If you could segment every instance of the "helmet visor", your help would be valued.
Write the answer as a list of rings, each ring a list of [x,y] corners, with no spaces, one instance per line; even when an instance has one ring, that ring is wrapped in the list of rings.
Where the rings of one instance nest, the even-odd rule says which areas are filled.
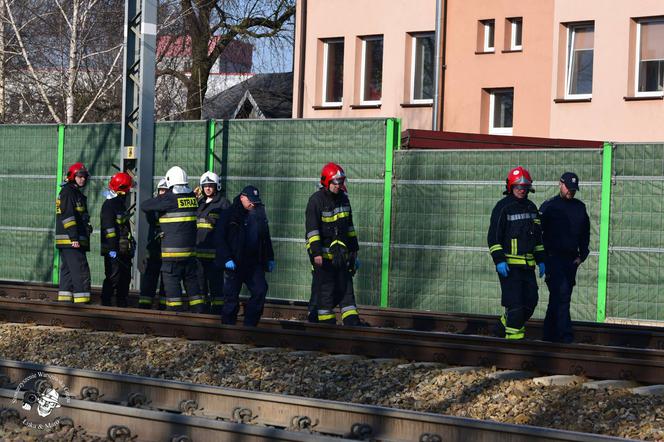
[[[338,177],[340,178],[335,178],[331,180],[330,179],[330,184],[340,185],[343,186],[345,182],[345,177]]]

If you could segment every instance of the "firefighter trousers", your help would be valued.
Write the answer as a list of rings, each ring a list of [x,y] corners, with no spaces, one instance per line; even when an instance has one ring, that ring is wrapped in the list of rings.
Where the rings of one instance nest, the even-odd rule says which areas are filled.
[[[502,324],[505,330],[505,337],[515,339],[523,338],[525,331],[524,326],[526,322],[532,315],[538,302],[538,288],[535,275],[535,271],[532,267],[516,266],[510,266],[508,277],[499,276],[502,295],[501,296],[501,304],[506,309],[503,317]]]
[[[141,286],[139,298],[139,307],[148,309],[152,308],[155,296],[159,296],[159,303],[160,309],[165,309],[166,305],[166,301],[163,280],[163,278],[160,279],[161,269],[162,262],[160,258],[147,258],[145,268],[141,275]],[[155,293],[159,284],[159,294]]]
[[[264,268],[261,264],[251,264],[249,265],[240,265],[235,271],[227,270],[224,273],[224,284],[223,288],[224,302],[221,308],[221,318],[222,324],[232,325],[236,323],[239,310],[239,295],[243,284],[245,284],[250,293],[250,297],[245,304],[244,313],[244,325],[256,327],[262,315],[266,296],[268,289]]]
[[[102,285],[101,303],[105,306],[112,306],[112,298],[115,294],[117,307],[127,307],[127,299],[131,277],[132,262],[130,257],[119,255],[115,258],[111,258],[105,254],[104,259],[105,278]]]
[[[209,308],[210,312],[214,314],[220,314],[223,303],[223,273],[219,268],[215,266],[213,260],[198,258],[198,271],[199,285],[201,289],[201,293],[206,297],[206,308]]]
[[[198,282],[197,269],[197,262],[195,258],[191,257],[183,260],[174,261],[168,260],[163,260],[161,267],[161,276],[163,281],[166,297],[166,304],[167,310],[176,311],[186,311],[188,306],[190,311],[198,313],[202,311],[203,301]],[[183,284],[187,294],[188,301],[182,297],[182,288],[181,284]]]
[[[548,304],[543,326],[543,339],[547,341],[569,343],[573,341],[573,333],[570,312],[570,306],[572,293],[575,282],[578,266],[574,263],[575,257],[548,256],[546,263],[547,274],[546,281],[549,291],[549,297]]]
[[[79,249],[71,248],[64,248],[60,250],[60,271],[58,301],[80,303],[89,303],[90,299],[91,277],[90,270],[85,252]]]
[[[331,262],[324,260],[322,267],[314,267],[312,278],[312,291],[309,306],[309,319],[313,322],[329,323],[334,324],[336,323],[335,307],[339,306],[342,314],[342,321],[344,325],[360,325],[359,317],[354,294],[353,281],[353,277],[347,269],[341,269],[334,267]]]

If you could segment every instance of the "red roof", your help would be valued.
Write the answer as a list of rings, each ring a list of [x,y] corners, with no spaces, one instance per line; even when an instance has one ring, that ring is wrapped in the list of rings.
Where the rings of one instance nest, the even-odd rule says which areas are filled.
[[[191,40],[190,36],[176,36],[166,35],[158,37],[157,44],[157,57],[181,57],[183,58],[191,56]],[[221,54],[221,60],[233,63],[251,66],[253,53],[253,44],[237,41],[232,41]],[[213,36],[208,45],[208,54],[210,54],[221,38],[218,36]]]

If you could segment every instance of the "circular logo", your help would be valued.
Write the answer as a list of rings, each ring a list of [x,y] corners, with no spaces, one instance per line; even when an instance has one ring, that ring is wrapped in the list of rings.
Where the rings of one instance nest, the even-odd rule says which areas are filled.
[[[21,392],[23,393],[21,407],[28,412],[28,416],[21,421],[24,426],[40,430],[48,430],[58,427],[60,423],[59,417],[49,421],[48,417],[55,409],[61,407],[61,403],[69,404],[71,400],[69,389],[58,377],[49,373],[37,372],[28,376],[21,381],[16,388],[11,403],[14,404],[18,403]]]

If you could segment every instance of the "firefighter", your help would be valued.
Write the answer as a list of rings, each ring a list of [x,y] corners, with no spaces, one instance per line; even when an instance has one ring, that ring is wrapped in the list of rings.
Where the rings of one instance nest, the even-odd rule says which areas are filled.
[[[334,310],[336,306],[340,306],[343,325],[361,325],[353,288],[353,277],[359,263],[357,256],[359,248],[357,236],[353,223],[351,206],[346,191],[345,182],[346,176],[342,167],[334,163],[328,163],[323,167],[320,180],[321,188],[310,197],[306,209],[306,246],[313,269],[311,298],[309,304],[309,321],[336,324],[336,316]]]
[[[542,243],[541,224],[536,205],[528,199],[528,193],[533,192],[531,176],[527,170],[519,166],[510,171],[506,181],[505,197],[498,202],[492,211],[488,237],[488,246],[498,274],[502,293],[501,303],[506,313],[500,318],[499,333],[508,339],[522,339],[525,335],[525,323],[531,317],[538,302],[538,289],[534,268],[538,265],[540,278],[545,274],[545,255]]]
[[[197,219],[197,231],[196,254],[198,261],[198,269],[199,285],[203,294],[207,296],[207,303],[210,307],[211,313],[220,314],[223,303],[223,273],[215,269],[214,260],[216,253],[216,247],[214,241],[214,231],[222,211],[228,208],[230,204],[221,191],[222,190],[220,177],[216,173],[208,171],[200,177],[201,194],[198,202]]]
[[[245,187],[239,195],[235,197],[231,206],[223,212],[215,233],[214,241],[217,246],[215,261],[217,267],[224,270],[224,284],[223,288],[224,302],[221,308],[221,323],[231,325],[236,323],[239,307],[239,295],[242,285],[245,283],[251,295],[244,308],[244,325],[255,327],[261,318],[268,288],[265,272],[272,272],[275,266],[274,255],[266,212],[257,188],[250,185]]]
[[[543,339],[547,341],[569,343],[573,341],[573,332],[570,311],[571,298],[578,268],[585,261],[589,254],[590,224],[589,217],[584,203],[574,197],[579,188],[579,178],[574,172],[565,172],[560,178],[558,195],[546,201],[540,208],[540,215],[542,220],[543,240],[547,254],[546,263],[546,281],[549,291],[549,299],[543,326]]]
[[[89,178],[89,174],[83,163],[77,162],[70,166],[66,174],[66,181],[62,184],[62,188],[56,201],[56,246],[60,252],[60,271],[58,301],[79,303],[90,303],[90,296],[91,276],[86,254],[90,249],[89,237],[92,232],[87,209],[87,198],[81,191]]]
[[[141,277],[141,283],[139,299],[139,308],[149,309],[152,307],[157,288],[159,282],[159,309],[166,309],[166,301],[163,283],[163,278],[160,280],[161,264],[161,237],[162,235],[156,212],[145,213],[149,225],[149,229],[147,249],[147,255]],[[164,177],[158,183],[157,190],[155,197],[165,194],[169,190]]]
[[[167,309],[173,311],[181,311],[186,310],[187,303],[183,300],[181,283],[183,283],[188,297],[188,306],[192,312],[202,312],[204,301],[199,288],[197,274],[197,263],[195,257],[196,233],[196,212],[198,205],[195,195],[189,186],[186,172],[178,166],[174,166],[167,171],[165,178],[168,188],[167,192],[142,203],[142,210],[147,214],[152,213],[158,216],[158,220],[163,236],[161,240],[161,275],[164,285]]]
[[[127,307],[127,299],[131,277],[132,260],[134,252],[134,242],[130,229],[129,219],[131,215],[127,209],[126,197],[132,185],[132,179],[130,175],[124,172],[120,172],[113,175],[110,180],[106,200],[102,205],[100,230],[101,242],[101,254],[104,258],[105,277],[102,287],[102,305],[111,306],[111,297],[115,294],[117,307]]]

